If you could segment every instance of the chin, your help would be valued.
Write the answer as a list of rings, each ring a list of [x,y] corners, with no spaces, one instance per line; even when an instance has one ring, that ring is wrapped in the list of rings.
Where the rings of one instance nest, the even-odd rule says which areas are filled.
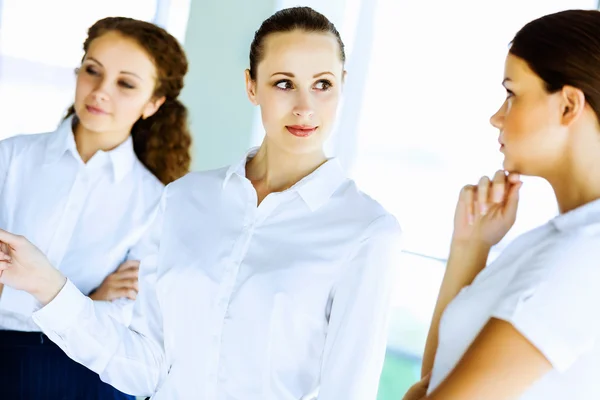
[[[283,136],[277,138],[274,142],[279,147],[289,153],[292,154],[300,155],[313,153],[317,151],[322,151],[323,147],[323,143],[320,137],[316,135],[309,137],[296,137],[285,131]]]
[[[503,168],[505,171],[512,172],[517,172],[518,169],[516,163],[508,157],[505,154],[503,161]]]
[[[88,131],[93,132],[103,132],[108,130],[108,124],[104,121],[99,121],[96,117],[92,116],[93,117],[87,116],[83,116],[83,118],[78,116],[79,123]]]

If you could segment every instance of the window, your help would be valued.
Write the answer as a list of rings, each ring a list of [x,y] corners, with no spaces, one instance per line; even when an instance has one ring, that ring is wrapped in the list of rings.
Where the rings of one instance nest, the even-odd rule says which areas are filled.
[[[155,22],[167,28],[175,27],[174,35],[182,42],[188,17],[190,0],[106,0],[101,2],[66,0],[56,0],[49,2],[33,0],[1,0],[0,8],[0,139],[17,134],[50,131],[56,127],[73,98],[75,78],[74,71],[82,58],[82,45],[88,29],[96,20],[108,16],[124,16]]]
[[[355,148],[350,173],[362,189],[378,200],[399,219],[405,233],[405,252],[399,257],[394,302],[394,309],[387,357],[379,393],[379,400],[398,399],[418,377],[427,332],[443,273],[452,231],[454,209],[460,188],[467,183],[476,183],[481,175],[494,173],[501,165],[496,131],[489,123],[489,117],[500,107],[505,95],[501,84],[504,60],[510,41],[519,28],[527,22],[542,15],[569,8],[596,8],[596,0],[540,0],[524,2],[516,0],[482,4],[476,0],[440,1],[413,1],[379,0],[373,23],[374,30],[355,139]],[[558,212],[549,184],[536,179],[525,178],[517,222],[505,240],[496,247],[493,257],[517,235],[547,221]],[[354,94],[350,91],[345,91],[346,98]]]

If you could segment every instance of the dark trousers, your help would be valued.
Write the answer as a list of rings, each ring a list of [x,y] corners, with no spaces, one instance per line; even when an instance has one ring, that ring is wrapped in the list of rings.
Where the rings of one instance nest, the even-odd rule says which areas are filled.
[[[97,374],[71,359],[44,334],[37,332],[27,332],[5,331],[0,330],[0,399],[5,400],[134,400],[135,397],[124,394],[115,389],[111,386],[101,381]]]

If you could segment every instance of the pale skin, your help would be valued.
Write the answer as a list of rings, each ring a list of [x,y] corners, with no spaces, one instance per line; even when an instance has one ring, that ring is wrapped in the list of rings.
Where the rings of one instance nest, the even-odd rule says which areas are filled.
[[[256,190],[259,204],[270,193],[286,190],[311,173],[327,160],[323,148],[323,143],[327,139],[335,118],[345,74],[342,62],[339,57],[339,46],[334,36],[330,34],[297,31],[272,34],[265,39],[263,60],[258,64],[255,80],[251,78],[248,69],[245,73],[247,94],[252,103],[261,107],[262,118],[266,133],[264,140],[257,154],[246,166],[246,173]],[[318,128],[310,137],[296,137],[286,130],[286,126],[303,125]]]
[[[323,150],[323,145],[334,123],[345,74],[339,55],[338,43],[334,36],[326,33],[307,33],[300,30],[269,35],[265,40],[263,57],[257,67],[256,80],[250,79],[250,73],[246,70],[246,85],[248,97],[253,104],[260,106],[266,134],[258,153],[246,166],[246,172],[257,193],[257,206],[270,194],[288,189],[315,170],[327,160]],[[43,305],[49,303],[59,292],[66,282],[66,278],[52,266],[43,254],[25,238],[0,229],[0,281],[12,287],[29,292]],[[288,126],[309,126],[317,129],[308,137],[298,137],[289,133]]]
[[[109,151],[115,149],[129,137],[133,124],[140,118],[147,118],[153,115],[165,101],[164,97],[155,98],[154,93],[156,82],[156,67],[146,52],[134,41],[115,32],[108,32],[93,40],[78,70],[74,105],[79,121],[74,131],[76,147],[82,160],[85,164],[99,151]],[[90,296],[94,300],[110,301],[124,297],[135,300],[138,289],[137,281],[139,261],[132,260],[124,262],[113,274],[108,276]],[[4,285],[0,284],[0,295]]]
[[[425,395],[438,343],[439,320],[444,310],[453,297],[483,269],[491,247],[502,239],[514,222],[518,202],[519,174],[543,177],[552,185],[561,214],[600,198],[600,130],[596,116],[579,89],[567,86],[555,93],[549,94],[544,90],[543,82],[523,60],[509,54],[505,66],[505,77],[503,83],[507,90],[507,99],[490,121],[500,132],[499,141],[505,154],[504,171],[499,171],[491,181],[485,177],[475,186],[468,186],[463,189],[457,206],[454,235],[448,264],[434,313],[424,355],[422,374],[426,379],[416,384],[405,396],[403,400],[477,400],[505,400],[518,398],[538,380],[552,369],[551,364],[537,349],[510,324],[502,320],[492,319],[488,322],[451,373],[429,396]]]

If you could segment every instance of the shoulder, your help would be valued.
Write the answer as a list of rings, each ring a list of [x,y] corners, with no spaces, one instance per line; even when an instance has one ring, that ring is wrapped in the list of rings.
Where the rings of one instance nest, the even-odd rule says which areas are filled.
[[[379,202],[366,193],[360,190],[356,182],[351,179],[347,179],[332,196],[332,207],[346,210],[346,214],[345,218],[351,219],[362,225],[363,239],[375,235],[400,235],[402,231],[401,227],[396,217],[390,212]]]
[[[45,146],[52,137],[53,132],[45,132],[47,133],[25,134],[20,134],[4,139],[0,141],[0,150],[13,153],[17,153],[23,150],[34,147]]]
[[[181,178],[167,185],[168,196],[174,196],[184,194],[191,191],[202,190],[200,191],[214,190],[221,187],[224,181],[227,168],[220,168],[218,169],[196,172],[190,172]]]

